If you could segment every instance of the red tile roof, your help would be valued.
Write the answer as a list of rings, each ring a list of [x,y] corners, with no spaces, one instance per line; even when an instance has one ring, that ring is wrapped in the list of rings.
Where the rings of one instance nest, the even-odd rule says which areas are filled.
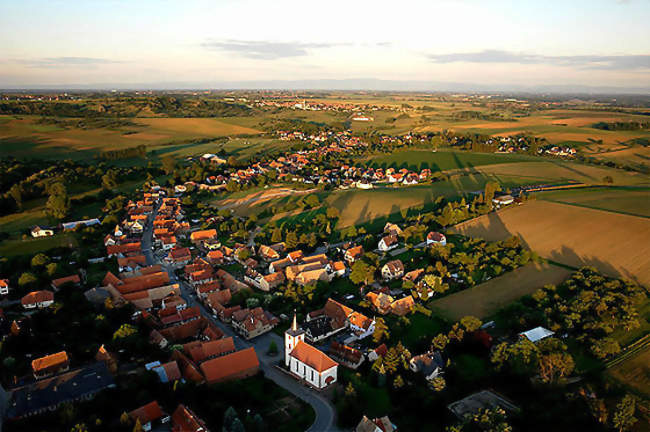
[[[291,352],[290,356],[320,372],[326,371],[333,367],[338,365],[338,363],[316,348],[302,341],[300,341]]]
[[[129,417],[134,421],[139,418],[141,424],[143,425],[161,418],[163,417],[163,412],[157,401],[153,401],[148,404],[141,407],[128,413]]]
[[[204,362],[200,366],[201,371],[204,375],[208,383],[213,383],[249,376],[257,372],[259,368],[259,361],[254,348],[250,347],[233,353]]]

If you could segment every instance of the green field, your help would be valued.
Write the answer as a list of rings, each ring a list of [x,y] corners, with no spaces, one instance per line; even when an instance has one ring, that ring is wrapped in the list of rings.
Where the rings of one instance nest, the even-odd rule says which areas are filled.
[[[536,157],[520,155],[504,154],[443,151],[433,152],[430,150],[405,150],[388,155],[384,155],[374,158],[369,161],[369,165],[373,167],[390,168],[400,169],[405,168],[418,171],[427,168],[433,172],[438,171],[444,171],[486,165],[532,161],[540,161]]]
[[[66,234],[59,234],[54,236],[41,238],[31,238],[24,240],[6,240],[0,243],[0,257],[4,256],[27,255],[31,255],[51,249],[59,247],[74,247],[78,244],[73,236]]]
[[[549,284],[557,285],[565,280],[572,272],[566,268],[544,263],[531,263],[525,266],[481,284],[446,296],[430,302],[432,309],[447,319],[457,321],[464,316],[471,315],[480,318],[488,317],[514,301],[525,295],[532,294],[535,290]]]
[[[650,217],[650,188],[602,187],[604,188],[587,188],[572,190],[541,192],[536,194],[538,200],[539,199],[573,205],[577,206],[609,211],[643,217]]]

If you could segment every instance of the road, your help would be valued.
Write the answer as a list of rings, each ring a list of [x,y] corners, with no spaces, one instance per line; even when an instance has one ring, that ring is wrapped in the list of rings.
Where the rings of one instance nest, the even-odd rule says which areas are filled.
[[[339,431],[335,424],[335,410],[331,403],[317,392],[306,387],[277,368],[277,363],[283,359],[283,354],[273,357],[266,355],[271,341],[275,341],[282,354],[283,352],[284,340],[278,335],[272,332],[268,332],[249,341],[244,339],[235,333],[233,329],[212,316],[210,312],[202,303],[197,300],[194,290],[188,283],[178,278],[173,269],[157,259],[152,251],[153,237],[153,220],[157,214],[158,206],[144,228],[141,241],[143,253],[147,260],[148,265],[160,264],[169,273],[171,282],[180,284],[181,290],[181,296],[187,303],[189,307],[198,306],[203,316],[217,326],[224,334],[233,338],[237,350],[254,347],[260,362],[260,369],[264,372],[264,376],[302,400],[312,406],[316,415],[315,421],[307,431],[312,432]]]

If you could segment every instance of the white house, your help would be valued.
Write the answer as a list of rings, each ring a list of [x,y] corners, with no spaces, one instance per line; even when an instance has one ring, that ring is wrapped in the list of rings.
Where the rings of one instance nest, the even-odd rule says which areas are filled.
[[[321,389],[337,381],[337,373],[338,363],[333,360],[322,352],[304,341],[305,334],[303,330],[298,328],[295,314],[291,328],[285,332],[285,365],[293,375],[304,380],[309,384],[319,389]]]
[[[34,226],[36,227],[32,228],[31,233],[32,237],[39,237],[52,236],[54,235],[54,231],[52,229],[44,228],[38,226]]]
[[[378,244],[378,249],[381,251],[388,251],[394,249],[398,246],[398,239],[396,235],[392,234],[382,238]]]
[[[427,246],[434,245],[432,244],[446,245],[446,237],[444,234],[437,232],[429,232],[427,236],[426,243]]]
[[[0,279],[0,295],[8,295],[9,291],[9,280],[7,279]]]
[[[501,195],[503,196],[496,197],[492,199],[493,204],[497,206],[503,206],[511,204],[514,202],[514,198],[510,195]]]
[[[554,335],[554,332],[543,327],[537,327],[530,330],[523,332],[519,334],[520,337],[524,337],[531,341],[531,342],[535,343],[547,337]]]
[[[372,189],[373,187],[372,183],[365,179],[363,179],[357,182],[356,183],[356,187],[359,189]]]
[[[386,280],[392,280],[404,276],[404,266],[400,259],[387,262],[381,269],[382,277]]]

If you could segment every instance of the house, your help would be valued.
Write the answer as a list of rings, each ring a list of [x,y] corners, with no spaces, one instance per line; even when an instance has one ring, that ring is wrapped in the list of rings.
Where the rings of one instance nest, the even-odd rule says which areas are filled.
[[[7,279],[0,279],[0,295],[8,295],[9,291],[9,280]]]
[[[398,316],[404,316],[412,311],[415,304],[413,297],[410,294],[400,299],[394,301],[391,305],[391,313]]]
[[[183,344],[183,352],[197,364],[199,364],[207,360],[229,354],[236,351],[235,345],[232,337],[229,337],[205,342],[201,341],[195,341]]]
[[[414,372],[423,374],[426,380],[429,381],[435,378],[441,374],[445,365],[445,363],[440,352],[438,351],[434,351],[412,357],[410,361],[409,360],[410,369]]]
[[[263,260],[268,261],[272,261],[276,260],[280,258],[280,255],[278,251],[273,248],[269,246],[264,245],[260,245],[259,249],[258,250],[258,254]]]
[[[245,378],[257,374],[259,370],[259,361],[254,348],[249,348],[203,362],[200,366],[200,370],[208,384],[213,384],[226,381]]]
[[[365,360],[365,358],[362,351],[352,347],[336,341],[332,341],[329,347],[328,352],[331,357],[345,366],[356,370]]]
[[[383,237],[378,244],[378,248],[379,250],[384,252],[397,248],[398,244],[398,239],[396,235],[395,234],[391,234]]]
[[[171,250],[165,260],[169,263],[176,266],[180,266],[188,264],[191,262],[192,258],[191,252],[189,248],[176,248]]]
[[[156,361],[145,365],[145,368],[154,372],[158,374],[160,382],[167,383],[177,381],[182,378],[180,370],[178,365],[176,361],[172,361],[164,364],[159,363],[161,362]]]
[[[54,235],[54,231],[52,229],[48,228],[44,228],[39,226],[36,226],[31,229],[30,233],[34,238],[41,237],[52,236]]]
[[[74,274],[66,277],[55,279],[51,281],[51,286],[56,292],[63,286],[67,284],[73,285],[78,287],[81,282],[80,276],[78,274]]]
[[[180,404],[171,416],[172,432],[210,432],[203,420],[198,417],[195,413],[183,404]]]
[[[157,401],[153,401],[148,404],[129,412],[128,415],[133,422],[139,421],[143,431],[147,432],[152,430],[153,427],[158,425],[167,423],[170,421],[170,417],[163,412]]]
[[[69,368],[69,360],[66,351],[62,351],[57,353],[38,358],[32,361],[32,369],[35,379],[40,379],[48,377],[58,373],[67,371]]]
[[[332,262],[329,264],[331,275],[332,276],[334,276],[341,277],[345,275],[346,269],[345,265],[343,261],[334,261],[336,262]]]
[[[394,301],[393,297],[387,294],[380,292],[368,292],[365,297],[371,304],[374,310],[376,310],[379,314],[384,315],[390,313],[392,305]]]
[[[234,329],[237,331],[248,340],[258,336],[271,330],[279,323],[279,320],[267,311],[265,311],[260,307],[252,309],[242,309],[233,313],[231,323]]]
[[[216,229],[210,229],[204,230],[195,231],[190,234],[190,238],[191,242],[196,244],[205,240],[216,239],[217,237],[217,233]]]
[[[23,297],[21,301],[23,308],[28,309],[34,309],[36,308],[41,309],[46,308],[50,306],[54,303],[54,295],[51,291],[43,290],[31,292]]]
[[[369,181],[366,179],[362,179],[358,181],[355,184],[358,189],[368,190],[373,188],[373,184]]]
[[[368,360],[372,362],[376,361],[377,359],[386,355],[388,351],[386,344],[383,344],[372,350],[370,350],[367,354]]]
[[[65,403],[71,403],[91,400],[98,393],[107,388],[114,388],[115,384],[107,366],[102,362],[98,362],[93,365],[71,371],[19,387],[12,390],[11,399],[7,404],[7,418],[15,420],[43,413],[52,412]]]
[[[308,284],[313,283],[320,281],[330,281],[330,276],[325,268],[323,268],[314,270],[304,271],[297,275],[295,279],[296,283],[303,286]]]
[[[404,274],[404,268],[403,263],[399,260],[393,260],[388,262],[383,266],[381,270],[382,276],[385,280],[391,280],[402,277]]]
[[[346,251],[344,255],[345,260],[350,266],[364,255],[364,251],[362,246],[357,246],[346,250]]]
[[[496,206],[499,207],[511,204],[514,202],[514,197],[511,195],[501,195],[503,196],[499,196],[492,199],[492,203]]]
[[[429,246],[434,244],[438,244],[444,246],[446,245],[446,238],[444,234],[437,232],[429,232],[427,235],[426,241],[426,245]]]
[[[543,327],[537,327],[521,333],[518,335],[525,338],[534,343],[551,336],[555,334],[554,332]]]
[[[373,334],[375,327],[375,319],[372,319],[358,312],[354,311],[348,317],[349,328],[353,331],[357,339],[362,339]]]
[[[303,330],[299,329],[297,325],[296,316],[294,315],[292,326],[285,333],[285,365],[292,374],[309,384],[320,390],[337,381],[337,373],[338,363],[333,360],[321,351],[304,341],[305,334]]]
[[[397,427],[393,424],[387,416],[370,420],[365,414],[362,419],[355,429],[355,432],[393,432],[397,431]]]

